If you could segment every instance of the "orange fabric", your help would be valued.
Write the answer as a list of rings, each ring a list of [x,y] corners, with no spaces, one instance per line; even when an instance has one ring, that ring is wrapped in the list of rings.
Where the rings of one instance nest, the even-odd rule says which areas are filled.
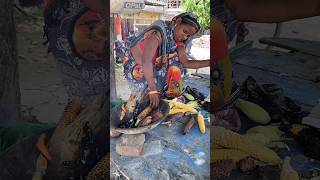
[[[181,79],[181,72],[179,68],[175,66],[171,66],[168,71],[167,78],[166,76],[166,81],[169,82],[170,80],[177,81]]]
[[[212,58],[213,56],[213,60],[211,63],[215,64],[222,71],[224,76],[223,81],[218,85],[217,86],[214,82],[211,88],[212,92],[211,92],[213,100],[214,107],[214,111],[221,106],[230,98],[232,87],[232,81],[233,83],[232,74],[232,64],[230,60],[228,49],[227,35],[226,34],[224,26],[221,22],[214,18],[212,20],[212,32],[211,30],[212,35],[211,56]]]
[[[227,36],[225,32],[225,29],[222,23],[217,20],[213,18],[212,25],[212,41],[211,50],[213,57],[214,62],[215,62],[219,59],[221,59],[225,58],[228,54],[228,49]]]
[[[168,87],[166,95],[167,93],[167,95],[172,97],[176,97],[180,95],[181,95],[182,91],[182,84],[181,71],[178,67],[174,66],[172,66],[168,69],[167,78],[166,76],[166,80]]]

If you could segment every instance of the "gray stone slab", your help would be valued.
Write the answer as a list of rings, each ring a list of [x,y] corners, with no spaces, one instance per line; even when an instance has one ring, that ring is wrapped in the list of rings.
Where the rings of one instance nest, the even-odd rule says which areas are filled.
[[[301,52],[312,55],[320,57],[320,42],[316,41],[305,40],[301,39],[287,38],[262,38],[258,41],[261,43],[270,45],[278,47],[283,48],[290,50]]]
[[[311,56],[299,53],[289,53],[277,51],[258,49],[252,49],[244,51],[233,58],[233,62],[237,64],[246,65],[246,66],[264,70],[288,76],[307,80],[315,82],[320,81],[320,57]]]

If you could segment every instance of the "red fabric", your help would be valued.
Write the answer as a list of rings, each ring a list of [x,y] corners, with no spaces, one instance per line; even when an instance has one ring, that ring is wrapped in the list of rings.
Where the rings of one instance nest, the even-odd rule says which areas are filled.
[[[182,46],[186,45],[181,41],[176,41],[176,45],[177,47],[181,45],[184,45]]]
[[[143,53],[145,49],[146,41],[145,39],[143,40],[138,44],[140,49],[142,52]],[[154,63],[156,59],[158,54],[158,47],[157,50],[152,59],[152,60]]]
[[[116,18],[116,32],[117,34],[121,34],[121,19],[118,15]]]
[[[228,49],[227,36],[223,27],[218,26],[214,26],[213,30],[212,31],[212,36],[211,43],[212,41],[211,50],[212,53],[214,64],[217,60],[225,58],[228,54]]]

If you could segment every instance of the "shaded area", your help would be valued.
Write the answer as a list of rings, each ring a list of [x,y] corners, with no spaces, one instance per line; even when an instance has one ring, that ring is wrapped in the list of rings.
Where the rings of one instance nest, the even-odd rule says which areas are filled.
[[[296,101],[305,110],[309,111],[317,104],[320,97],[320,87],[317,79],[319,75],[318,69],[320,68],[320,57],[311,55],[300,48],[296,48],[302,51],[288,52],[284,52],[252,48],[252,43],[248,42],[245,42],[237,48],[232,49],[231,54],[233,62],[234,72],[234,79],[238,84],[242,84],[249,75],[255,78],[259,84],[270,83],[275,84],[282,88],[284,95],[289,97]],[[291,164],[294,169],[304,176],[308,176],[315,169],[319,169],[320,165],[320,162],[304,155],[302,147],[292,139],[284,142],[289,146],[290,150],[280,149],[277,152],[282,159],[286,156],[291,156]],[[234,171],[228,179],[232,180],[237,179],[245,179],[249,180],[258,179],[280,179],[280,171],[279,167],[273,166],[266,166],[247,173],[242,173],[239,171]],[[259,125],[259,124],[253,122],[241,113],[240,116],[242,123],[241,133],[245,133],[250,128]],[[297,40],[297,44],[303,45],[302,40]],[[285,39],[285,41],[295,41],[295,39]],[[318,51],[320,51],[319,46],[314,46]]]

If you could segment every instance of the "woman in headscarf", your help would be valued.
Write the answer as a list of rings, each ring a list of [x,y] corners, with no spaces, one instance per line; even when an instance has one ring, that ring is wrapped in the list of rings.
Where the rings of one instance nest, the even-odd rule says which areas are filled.
[[[84,106],[99,96],[106,94],[109,90],[109,85],[108,81],[109,73],[109,67],[107,59],[108,40],[109,36],[106,31],[107,25],[105,21],[106,17],[110,18],[106,13],[107,4],[102,5],[103,1],[97,0],[44,0],[45,10],[44,14],[45,20],[45,35],[49,44],[49,50],[53,55],[62,74],[62,80],[68,95],[69,99],[79,99]]]
[[[148,94],[151,107],[157,107],[159,103],[159,96],[164,95],[168,97],[176,97],[182,94],[182,68],[188,68],[195,69],[210,66],[210,60],[205,60],[201,61],[197,60],[188,60],[185,49],[185,43],[190,37],[194,35],[200,30],[200,26],[195,16],[191,12],[186,12],[174,17],[171,22],[166,22],[159,20],[153,23],[152,25],[139,35],[136,38],[132,43],[128,52],[128,61],[124,62],[124,68],[125,76],[129,83],[132,93],[141,93]]]

